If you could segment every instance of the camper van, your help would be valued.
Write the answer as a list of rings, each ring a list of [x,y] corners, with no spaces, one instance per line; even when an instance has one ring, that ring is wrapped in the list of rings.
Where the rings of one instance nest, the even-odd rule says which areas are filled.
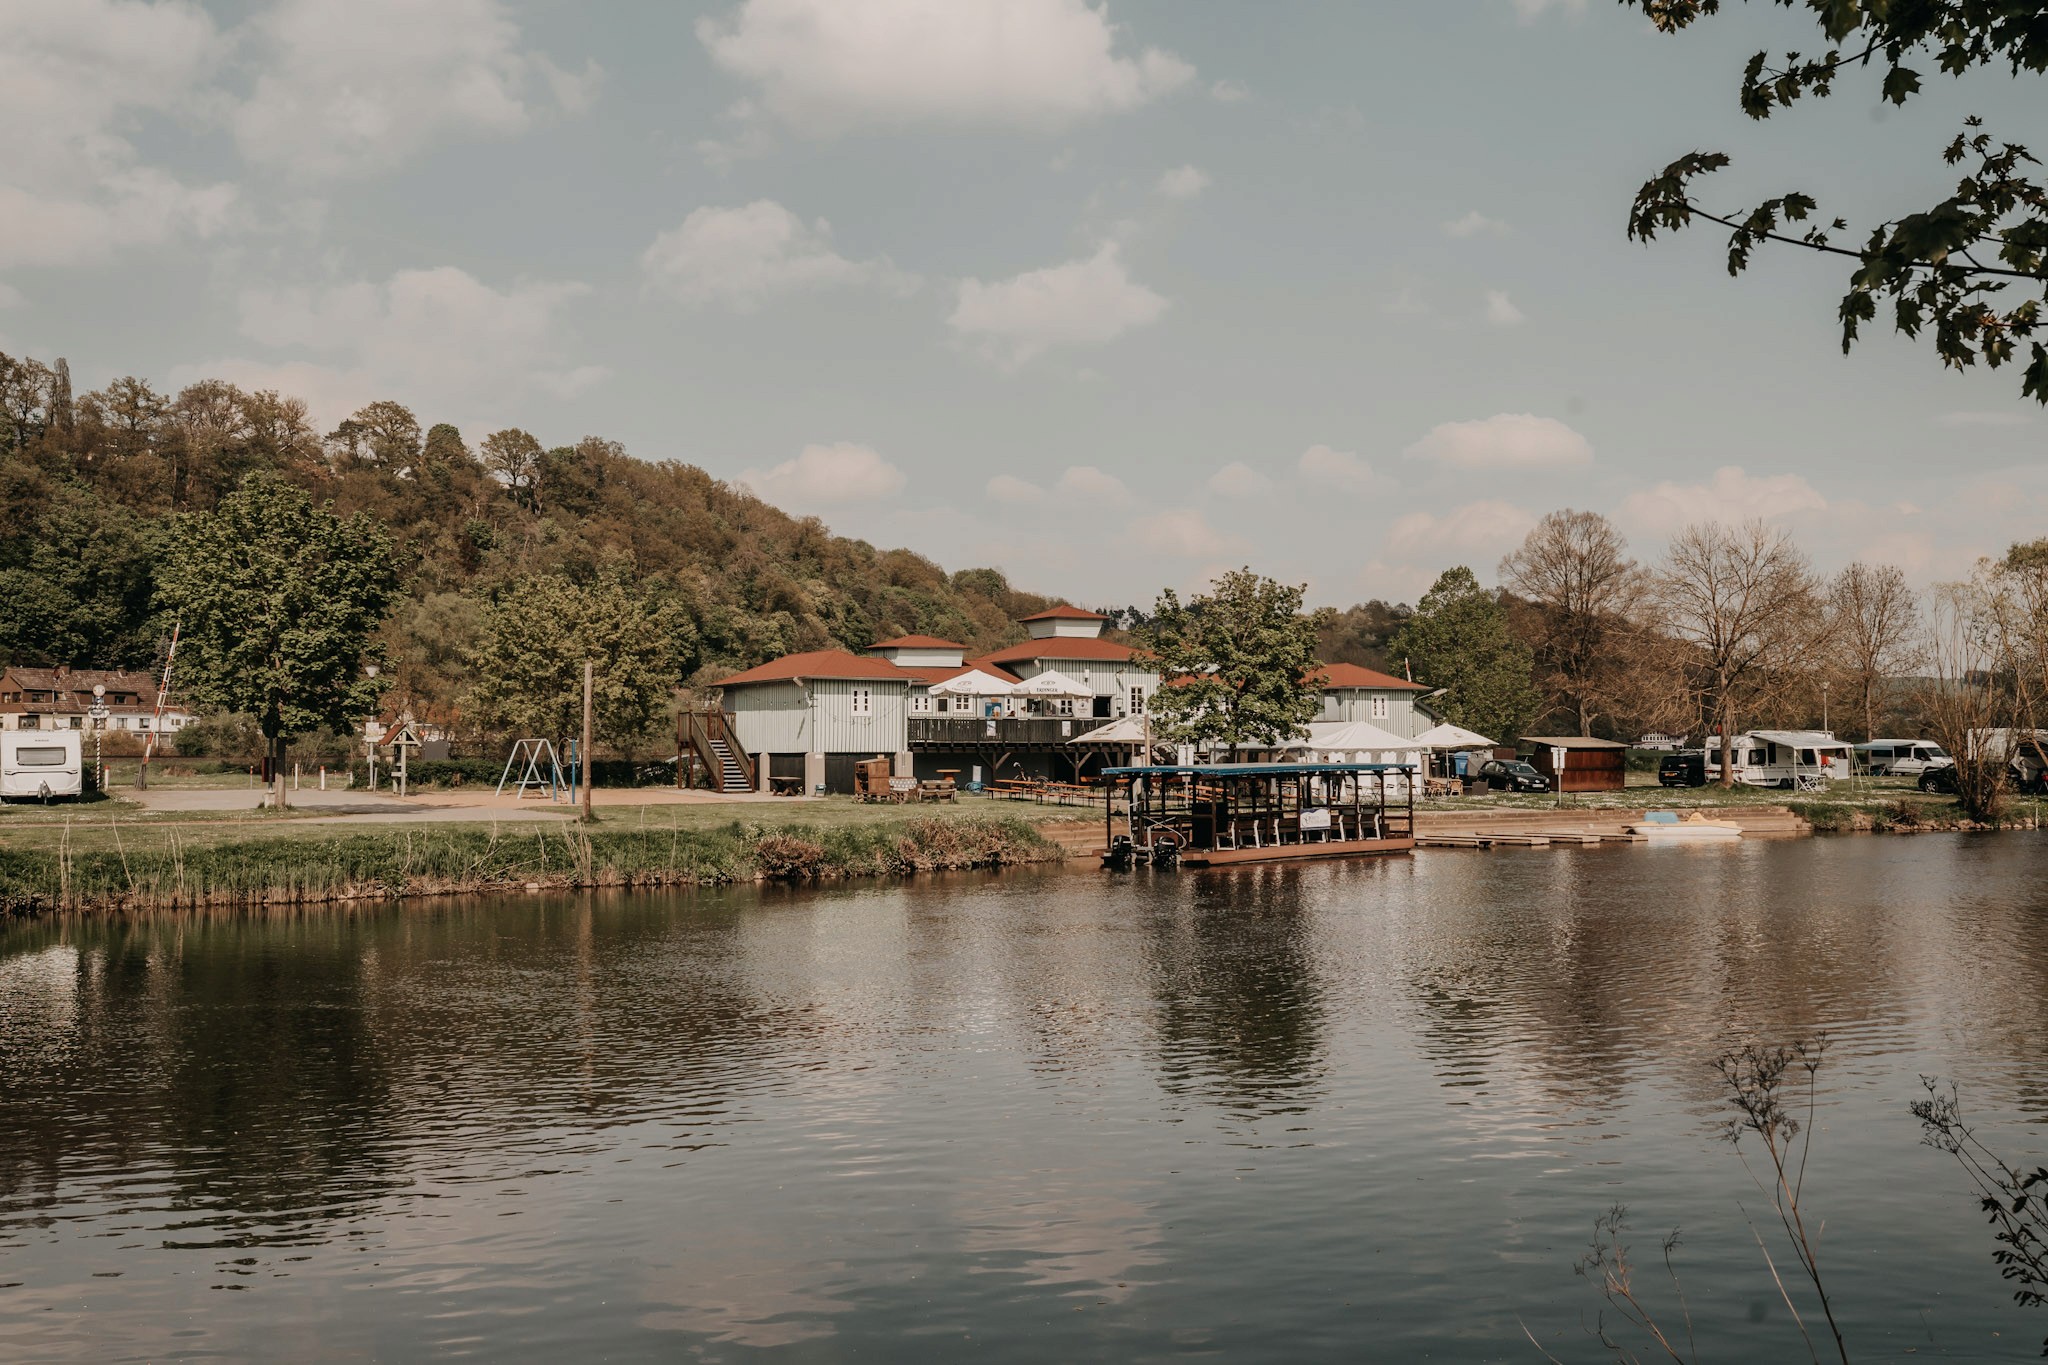
[[[1918,776],[1930,768],[1951,765],[1954,761],[1941,746],[1930,741],[1895,739],[1874,739],[1856,747],[1857,756],[1867,771],[1874,775]]]
[[[20,800],[77,797],[84,792],[84,769],[81,732],[68,730],[0,730],[0,799]]]
[[[1731,758],[1734,782],[1748,785],[1811,790],[1853,775],[1854,749],[1829,733],[1817,731],[1758,731],[1733,737]],[[1704,756],[1706,781],[1717,782],[1722,774],[1719,739],[1709,735]]]

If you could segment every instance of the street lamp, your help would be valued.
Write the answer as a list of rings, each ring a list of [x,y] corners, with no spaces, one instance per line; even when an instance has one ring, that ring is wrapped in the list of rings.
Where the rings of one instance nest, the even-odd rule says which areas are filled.
[[[371,727],[378,724],[374,717],[365,722],[364,731],[368,765],[368,790],[374,792],[376,788],[375,760],[376,756],[376,739],[373,735]],[[374,681],[379,673],[379,666],[373,662],[365,666],[365,676]]]
[[[1828,703],[1830,682],[1824,679],[1820,684],[1823,706],[1823,732],[1832,735],[1828,723]]]

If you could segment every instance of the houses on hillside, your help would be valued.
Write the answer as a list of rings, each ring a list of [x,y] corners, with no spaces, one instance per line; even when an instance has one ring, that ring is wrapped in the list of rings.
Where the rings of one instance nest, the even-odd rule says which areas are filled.
[[[159,680],[151,674],[138,671],[15,667],[0,670],[0,730],[88,729],[95,686],[104,687],[103,702],[108,712],[106,731],[148,735],[158,723],[155,708]],[[196,718],[179,706],[167,706],[161,718],[162,733],[173,733]]]
[[[719,686],[733,736],[750,757],[749,769],[762,789],[851,792],[858,762],[888,755],[898,776],[983,781],[1030,775],[1072,781],[1128,757],[1144,740],[1144,711],[1162,679],[1136,658],[1133,647],[1103,638],[1107,617],[1063,605],[1023,619],[1027,640],[970,661],[961,644],[918,634],[875,643],[863,654],[828,649],[785,656],[727,678]],[[1318,723],[1366,721],[1398,737],[1412,737],[1436,722],[1416,709],[1426,688],[1351,664],[1323,668],[1324,705]]]

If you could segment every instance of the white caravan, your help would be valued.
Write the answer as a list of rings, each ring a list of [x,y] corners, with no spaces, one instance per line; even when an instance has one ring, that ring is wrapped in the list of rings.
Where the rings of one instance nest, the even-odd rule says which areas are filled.
[[[1854,749],[1825,731],[1758,731],[1733,737],[1731,748],[1733,779],[1740,784],[1812,790],[1853,775]],[[1710,784],[1721,777],[1721,747],[1718,737],[1709,735],[1704,755],[1705,777]]]
[[[1951,766],[1954,760],[1941,746],[1931,741],[1898,739],[1874,739],[1856,748],[1868,771],[1875,775],[1918,776],[1930,768]]]
[[[81,796],[85,787],[81,732],[68,730],[0,730],[0,799],[43,799]]]

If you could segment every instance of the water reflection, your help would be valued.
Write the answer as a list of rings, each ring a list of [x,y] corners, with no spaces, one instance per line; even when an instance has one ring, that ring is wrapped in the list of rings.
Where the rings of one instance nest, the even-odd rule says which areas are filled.
[[[30,925],[0,935],[0,1333],[24,1357],[99,1360],[207,1352],[233,1358],[798,1354],[1143,1360],[1198,1346],[1234,1356],[1495,1358],[1518,1349],[1518,1320],[1576,1322],[1570,1262],[1592,1213],[1621,1198],[1688,1227],[1701,1294],[1741,1306],[1753,1298],[1754,1248],[1731,1207],[1748,1185],[1711,1133],[1721,1101],[1705,1062],[1732,1038],[1832,1034],[1820,1189],[1852,1172],[1863,1193],[1829,1204],[1852,1317],[1880,1337],[1921,1312],[2003,1324],[2017,1360],[2030,1338],[2006,1308],[1973,1212],[1902,1115],[1921,1071],[1959,1075],[1972,1106],[2010,1136],[2047,1111],[2048,914],[2033,840],[1942,838],[1657,849],[1542,850],[1117,878],[1067,872],[802,892],[455,903],[357,912]],[[1730,1358],[1778,1344],[1740,1312],[1707,1330]]]

